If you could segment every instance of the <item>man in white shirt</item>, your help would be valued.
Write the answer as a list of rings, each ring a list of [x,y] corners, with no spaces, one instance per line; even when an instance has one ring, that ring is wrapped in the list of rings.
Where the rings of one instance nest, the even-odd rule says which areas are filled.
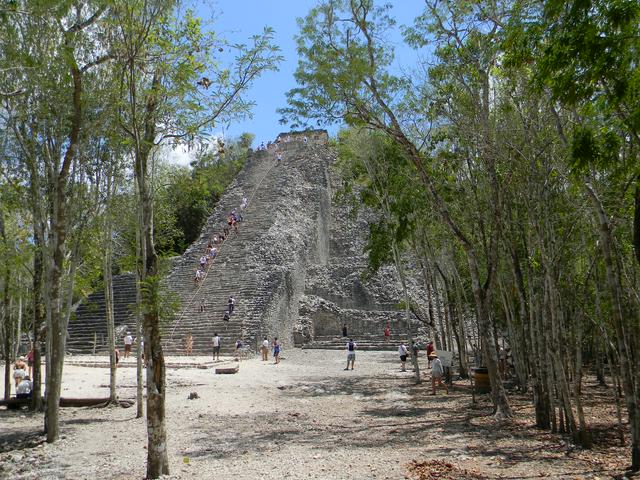
[[[234,311],[236,302],[233,296],[229,296],[228,303],[228,309],[229,315],[232,315]]]
[[[269,342],[267,338],[268,337],[264,337],[261,348],[262,357],[262,361],[268,361]]]
[[[407,361],[408,350],[404,343],[400,343],[402,344],[399,347],[398,352],[400,357],[401,365],[401,371],[406,371],[406,359]]]
[[[124,358],[128,358],[130,354],[134,339],[131,334],[131,332],[127,332],[127,334],[124,338],[124,348],[125,346],[124,353]]]
[[[214,333],[214,337],[212,338],[213,348],[213,357],[214,361],[219,361],[220,349],[221,340],[217,333]]]

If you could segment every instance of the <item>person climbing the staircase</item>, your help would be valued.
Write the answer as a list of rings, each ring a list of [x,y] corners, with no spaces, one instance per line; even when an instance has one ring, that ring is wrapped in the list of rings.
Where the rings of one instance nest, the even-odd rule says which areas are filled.
[[[208,260],[206,255],[202,255],[199,260],[201,270],[202,269],[204,269],[206,265]]]
[[[195,274],[194,283],[195,286],[198,286],[203,278],[204,276],[204,271],[200,268],[198,268]]]
[[[217,254],[217,249],[216,247],[212,247],[210,251],[210,256],[211,260],[215,259],[215,258]]]
[[[229,315],[232,315],[234,311],[235,307],[235,300],[233,296],[229,296],[228,303],[228,311]]]
[[[231,219],[232,221],[231,226],[235,234],[236,233],[237,235],[238,231],[238,218],[236,214],[235,215],[235,210],[233,211],[231,215]]]
[[[282,153],[279,152],[277,155],[276,159],[277,161],[277,165],[280,165],[281,161],[282,163],[283,156],[282,158]]]

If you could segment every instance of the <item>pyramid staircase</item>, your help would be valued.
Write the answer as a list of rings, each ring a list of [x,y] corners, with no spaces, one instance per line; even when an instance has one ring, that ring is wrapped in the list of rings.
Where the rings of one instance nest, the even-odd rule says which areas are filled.
[[[163,335],[166,354],[184,354],[185,337],[193,335],[193,354],[210,354],[212,350],[212,338],[216,332],[221,338],[221,353],[228,354],[235,350],[235,342],[239,339],[253,351],[262,340],[262,318],[272,298],[275,279],[268,273],[269,266],[252,261],[255,253],[264,247],[265,232],[274,226],[277,211],[285,206],[287,198],[283,191],[288,182],[295,182],[296,170],[293,165],[304,161],[309,150],[302,142],[294,141],[280,145],[284,160],[278,165],[275,151],[257,151],[250,158],[244,169],[232,183],[204,227],[202,235],[182,256],[168,276],[167,286],[181,298],[182,308],[176,319]],[[217,257],[207,265],[205,277],[197,287],[194,283],[195,272],[212,236],[222,231],[228,215],[234,208],[238,210],[243,195],[249,199],[236,235],[233,231],[219,248]],[[229,321],[222,320],[227,309],[227,300],[232,294],[237,303]],[[199,305],[204,301],[205,308],[202,312]]]
[[[345,228],[343,211],[331,207],[331,188],[328,171],[336,152],[328,147],[325,131],[309,135],[309,143],[302,141],[302,134],[287,136],[292,141],[279,143],[284,160],[278,164],[275,149],[252,152],[243,168],[229,186],[203,227],[201,235],[174,263],[165,280],[167,287],[179,298],[181,306],[177,315],[163,326],[162,338],[166,355],[185,355],[185,338],[192,335],[194,355],[211,355],[213,337],[216,333],[222,338],[221,351],[222,355],[233,353],[238,338],[251,350],[256,350],[264,337],[278,336],[293,343],[293,327],[299,316],[299,301],[308,293],[324,296],[324,292],[304,282],[313,276],[312,264],[332,258],[338,267],[324,266],[334,272],[330,282],[344,283],[346,276],[358,276],[362,261],[362,224]],[[68,351],[74,353],[106,352],[106,335],[104,292],[96,292],[80,307],[69,327]],[[413,327],[403,328],[400,321],[390,344],[386,344],[381,333],[381,322],[394,321],[402,313],[395,311],[369,311],[372,307],[369,303],[344,309],[338,313],[337,326],[348,319],[358,318],[351,323],[362,326],[355,339],[361,349],[396,349],[398,342],[416,335]],[[132,274],[114,277],[115,318],[118,346],[126,330],[134,330],[135,279]],[[221,233],[231,210],[238,210],[244,196],[249,200],[237,233],[232,232],[218,248],[218,256],[207,264],[205,278],[196,286],[194,279],[199,262],[213,236]],[[343,349],[345,342],[336,330],[325,325],[299,344],[309,348]],[[236,299],[235,310],[228,322],[223,320],[230,294]],[[348,302],[354,294],[349,286],[342,294]],[[392,294],[382,305],[398,303]],[[389,282],[385,279],[382,291],[386,291]]]
[[[78,308],[69,323],[66,351],[73,354],[83,354],[107,351],[107,334],[105,300],[104,291],[101,289],[87,298]],[[136,281],[134,273],[113,276],[114,312],[114,322],[116,329],[116,338],[123,335],[127,329],[131,330],[135,328],[134,310],[136,302]]]

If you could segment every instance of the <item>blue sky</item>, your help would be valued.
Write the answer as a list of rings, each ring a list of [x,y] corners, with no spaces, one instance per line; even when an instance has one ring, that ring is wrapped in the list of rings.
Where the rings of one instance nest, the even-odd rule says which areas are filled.
[[[265,26],[271,26],[275,31],[275,43],[281,48],[281,52],[285,59],[278,72],[269,72],[259,79],[247,96],[256,103],[252,119],[226,126],[224,132],[225,137],[233,137],[247,131],[256,134],[256,146],[262,141],[272,140],[287,127],[278,123],[279,117],[275,109],[286,105],[285,92],[295,86],[294,72],[297,65],[297,55],[294,37],[298,32],[296,18],[305,16],[317,2],[312,0],[218,0],[212,5],[216,12],[214,27],[221,35],[234,41],[245,41],[253,34],[260,33]],[[413,19],[424,9],[423,0],[396,0],[390,2],[393,6],[392,12],[399,25],[411,24]],[[410,67],[417,54],[401,44],[401,38],[399,33],[390,39],[396,46],[396,63],[398,68]],[[210,11],[201,11],[202,17],[208,19],[211,15]]]

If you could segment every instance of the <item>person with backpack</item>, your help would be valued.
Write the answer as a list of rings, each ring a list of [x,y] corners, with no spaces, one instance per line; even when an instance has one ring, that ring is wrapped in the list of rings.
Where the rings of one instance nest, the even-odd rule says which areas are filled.
[[[355,353],[357,346],[357,344],[352,340],[354,339],[350,338],[349,341],[346,346],[347,350],[347,365],[345,369],[343,370],[349,370],[349,366],[351,363],[351,370],[355,369],[354,368],[355,360]]]
[[[406,371],[406,362],[408,354],[408,350],[405,344],[401,343],[399,347],[398,352],[400,357],[401,365],[401,371]]]

